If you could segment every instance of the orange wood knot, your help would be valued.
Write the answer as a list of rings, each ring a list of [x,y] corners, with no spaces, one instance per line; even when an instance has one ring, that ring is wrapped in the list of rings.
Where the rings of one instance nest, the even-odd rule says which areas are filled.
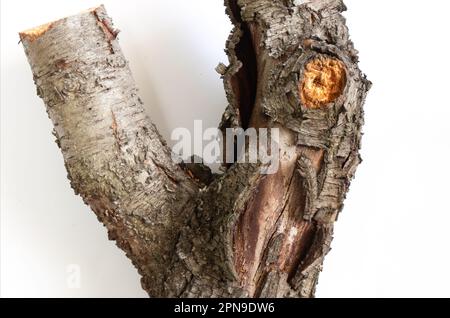
[[[321,56],[311,60],[306,64],[302,80],[299,86],[301,101],[304,106],[310,109],[319,109],[335,101],[343,92],[345,88],[347,80],[347,76],[344,63],[335,58]]]

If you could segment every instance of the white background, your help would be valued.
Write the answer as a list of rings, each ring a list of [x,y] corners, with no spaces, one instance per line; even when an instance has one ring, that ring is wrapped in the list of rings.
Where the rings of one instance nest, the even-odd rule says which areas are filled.
[[[354,41],[360,52],[361,68],[374,83],[366,104],[366,121],[362,154],[365,160],[358,171],[335,232],[335,239],[318,286],[317,297],[450,297],[450,161],[450,57],[450,25],[449,20],[450,2],[445,0],[365,0],[346,0],[349,11],[345,14]],[[60,153],[51,134],[52,127],[41,101],[36,95],[31,72],[16,32],[98,5],[98,1],[26,0],[2,1],[1,6],[1,296],[62,297],[144,297],[136,271],[124,254],[107,237],[105,230],[93,214],[71,190]],[[108,1],[104,3],[120,32],[120,43],[130,63],[149,114],[167,139],[175,127],[192,127],[194,119],[203,119],[206,127],[216,127],[226,103],[221,81],[213,69],[220,61],[225,62],[224,44],[231,27],[220,0],[198,0]],[[71,289],[67,284],[67,267],[75,263],[81,268],[81,289]]]

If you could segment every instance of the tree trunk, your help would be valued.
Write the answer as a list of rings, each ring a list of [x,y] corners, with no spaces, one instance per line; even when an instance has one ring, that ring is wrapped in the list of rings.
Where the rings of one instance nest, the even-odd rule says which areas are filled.
[[[227,12],[235,26],[227,43],[229,66],[220,64],[217,70],[223,77],[229,103],[219,128],[278,128],[280,132],[280,167],[274,175],[261,174],[261,164],[234,164],[226,166],[222,175],[213,175],[201,165],[177,165],[171,159],[170,151],[145,113],[129,68],[116,40],[117,32],[102,6],[31,30],[19,33],[33,72],[39,96],[44,100],[73,188],[92,209],[107,228],[109,235],[127,254],[142,276],[142,287],[153,297],[313,297],[323,260],[330,247],[333,227],[360,159],[359,152],[363,114],[362,106],[370,84],[357,66],[357,56],[341,13],[345,8],[341,0],[225,0]],[[196,175],[197,170],[207,173],[206,179]]]

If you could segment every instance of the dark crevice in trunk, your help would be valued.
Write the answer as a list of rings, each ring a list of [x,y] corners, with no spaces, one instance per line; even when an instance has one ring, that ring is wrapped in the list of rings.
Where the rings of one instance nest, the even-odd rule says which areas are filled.
[[[256,98],[258,73],[257,66],[257,57],[252,35],[249,26],[242,19],[239,7],[236,0],[230,0],[229,3],[231,11],[235,20],[239,25],[243,34],[242,35],[240,41],[237,45],[235,51],[237,57],[243,64],[239,71],[235,74],[231,80],[232,87],[239,103],[239,111],[242,128],[248,129]]]

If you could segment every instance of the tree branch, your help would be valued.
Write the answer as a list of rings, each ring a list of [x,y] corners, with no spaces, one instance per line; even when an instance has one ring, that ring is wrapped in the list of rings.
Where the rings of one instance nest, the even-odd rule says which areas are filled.
[[[223,117],[221,128],[278,128],[280,132],[280,168],[274,175],[261,175],[257,166],[234,165],[201,196],[202,212],[197,217],[196,222],[203,222],[205,213],[211,212],[199,228],[207,228],[211,224],[215,225],[194,249],[198,251],[214,242],[214,253],[202,263],[216,266],[199,266],[199,272],[223,278],[221,285],[230,288],[232,296],[270,297],[313,297],[324,258],[330,248],[333,225],[343,207],[343,201],[360,160],[359,153],[363,115],[362,107],[370,84],[357,66],[357,54],[349,37],[345,21],[341,13],[346,8],[340,0],[291,1],[287,0],[226,0],[227,12],[235,26],[227,43],[230,66],[220,65],[219,70],[223,77],[229,105]],[[212,286],[212,278],[198,285]],[[202,264],[194,255],[192,263]],[[219,271],[211,273],[211,267]],[[211,200],[218,197],[222,200]]]
[[[192,197],[196,195],[198,188],[181,169],[172,162],[169,150],[155,127],[147,117],[129,68],[116,39],[117,31],[113,26],[103,6],[52,23],[45,26],[22,32],[20,36],[32,69],[39,96],[45,101],[48,114],[54,125],[54,134],[62,151],[72,187],[94,211],[107,228],[111,239],[115,239],[120,247],[125,250],[143,276],[142,285],[152,296],[175,296],[185,283],[187,274],[174,251],[179,235],[193,209]]]

